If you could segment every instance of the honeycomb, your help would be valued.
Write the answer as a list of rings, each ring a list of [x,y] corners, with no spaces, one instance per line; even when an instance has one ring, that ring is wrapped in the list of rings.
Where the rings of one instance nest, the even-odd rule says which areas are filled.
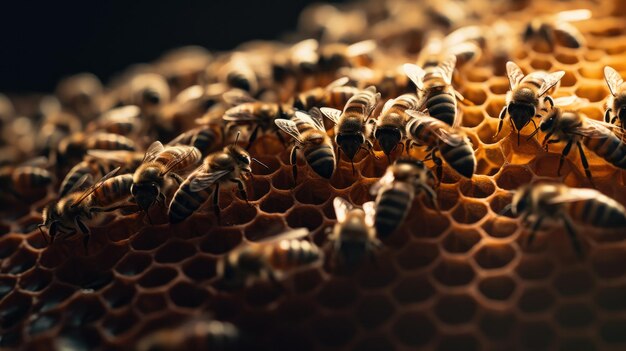
[[[140,214],[111,216],[106,225],[94,228],[87,255],[79,239],[48,245],[37,229],[44,205],[55,197],[53,193],[29,197],[29,204],[3,201],[0,228],[0,349],[133,350],[141,339],[159,330],[178,327],[202,315],[234,324],[245,338],[239,349],[306,350],[622,350],[626,349],[626,246],[622,231],[577,227],[584,244],[585,258],[577,258],[562,227],[541,230],[531,248],[524,243],[528,233],[516,218],[498,215],[520,185],[543,180],[558,180],[572,187],[589,187],[576,152],[570,153],[559,177],[555,169],[563,144],[545,153],[535,138],[517,145],[507,121],[501,134],[493,139],[509,85],[501,63],[486,55],[458,70],[454,84],[470,103],[462,105],[463,126],[475,148],[478,166],[473,179],[461,179],[447,168],[437,191],[441,212],[436,211],[425,201],[416,200],[405,224],[387,239],[373,262],[364,262],[355,272],[341,273],[326,266],[307,269],[288,276],[282,288],[263,280],[241,289],[221,289],[216,271],[217,261],[241,244],[268,238],[290,228],[308,228],[316,245],[328,249],[327,229],[336,223],[331,201],[338,195],[358,205],[373,199],[368,189],[386,171],[387,159],[361,156],[355,160],[356,174],[345,160],[329,181],[319,178],[299,160],[299,180],[294,188],[288,151],[271,133],[261,136],[249,151],[269,168],[252,164],[254,176],[247,182],[250,206],[233,192],[224,191],[220,199],[222,214],[220,226],[205,206],[181,224],[168,225],[165,209],[156,209],[154,225],[147,225]],[[591,6],[594,18],[577,24],[588,44],[579,50],[558,46],[551,50],[517,43],[509,56],[527,73],[535,70],[566,71],[555,97],[575,94],[591,101],[582,111],[593,119],[602,120],[608,91],[601,71],[606,64],[626,75],[626,25],[622,3],[559,1],[492,2],[493,12],[477,14],[485,26],[501,19],[517,26],[538,15]],[[625,174],[588,152],[597,189],[626,206]],[[382,26],[385,11],[369,3],[368,19],[382,25],[371,27],[372,34],[388,28],[386,43],[411,43],[398,61],[415,62],[415,42],[424,28],[392,29]],[[33,110],[31,101],[14,99],[16,111]],[[359,39],[359,33],[326,30],[333,35]],[[190,65],[184,76],[189,81],[203,69]],[[20,158],[3,146],[3,160]],[[344,10],[358,18],[360,3]],[[177,93],[184,81],[167,79]],[[3,132],[8,145],[8,120],[3,116]],[[424,154],[414,149],[413,156],[423,158]],[[22,121],[21,128],[36,128]],[[468,1],[478,9],[481,1]],[[533,128],[525,128],[523,135],[528,136]]]

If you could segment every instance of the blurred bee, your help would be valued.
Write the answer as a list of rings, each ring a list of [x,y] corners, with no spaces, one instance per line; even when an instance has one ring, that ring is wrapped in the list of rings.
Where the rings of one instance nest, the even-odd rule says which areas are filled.
[[[241,344],[240,333],[237,327],[230,323],[204,318],[195,318],[175,328],[159,330],[145,337],[139,341],[137,348],[140,351],[174,351],[181,350],[198,351],[202,350],[223,351],[231,351],[238,350]]]
[[[381,93],[382,98],[387,99],[395,97],[413,91],[413,87],[406,75],[403,71],[401,66],[390,69],[375,69],[367,67],[362,67],[350,68],[340,71],[357,83],[357,87],[362,88],[370,86],[375,86],[377,91]]]
[[[75,114],[84,121],[90,120],[96,117],[100,112],[99,100],[103,91],[103,87],[101,82],[95,75],[88,73],[81,73],[66,78],[60,81],[56,88],[56,95],[65,110]]]
[[[572,109],[577,105],[589,103],[587,99],[581,99],[575,96],[555,99],[555,107],[542,118],[538,129],[547,134],[541,144],[547,151],[550,144],[557,143],[563,141],[567,143],[561,154],[557,171],[559,176],[565,158],[569,153],[573,144],[577,146],[585,173],[590,182],[595,187],[589,167],[588,161],[583,149],[582,144],[597,155],[617,167],[626,170],[626,145],[610,129],[612,125],[590,119],[583,114]],[[564,107],[570,105],[569,109]]]
[[[174,49],[164,54],[158,61],[154,63],[157,72],[165,78],[171,91],[171,96],[174,96],[183,90],[197,83],[206,68],[210,63],[212,59],[211,54],[206,49],[199,46],[187,46]]]
[[[514,215],[522,215],[522,221],[532,231],[528,237],[528,244],[531,245],[535,237],[536,231],[540,229],[543,221],[547,218],[558,220],[562,220],[575,252],[582,257],[582,248],[572,221],[577,220],[585,224],[601,228],[621,228],[626,227],[626,209],[619,203],[594,189],[570,188],[562,184],[535,184],[533,185],[525,185],[516,191],[511,204],[511,209]]]
[[[174,179],[179,185],[185,180],[180,176],[193,168],[201,161],[201,154],[199,150],[191,146],[169,146],[165,147],[158,141],[154,141],[147,150],[141,164],[134,173],[133,178],[133,183],[130,190],[133,197],[141,209],[147,213],[149,209],[155,201],[165,201],[165,196],[162,192],[166,184],[166,176]]]
[[[44,222],[39,225],[39,229],[45,227],[52,243],[57,237],[62,240],[79,233],[83,235],[83,244],[86,251],[91,232],[88,223],[97,224],[102,218],[99,214],[106,212],[111,212],[128,206],[124,205],[130,197],[130,189],[132,182],[132,175],[128,174],[119,176],[115,176],[119,169],[117,168],[107,174],[94,184],[83,191],[78,190],[91,176],[86,175],[63,197],[44,208],[42,216]]]
[[[61,140],[73,134],[78,133],[82,130],[82,122],[78,117],[72,114],[64,112],[55,112],[44,116],[36,136],[36,140],[37,146],[41,153],[50,157],[55,153]]]
[[[235,106],[227,110],[222,118],[226,123],[226,130],[227,132],[237,125],[247,125],[253,128],[248,140],[248,144],[246,148],[249,149],[256,139],[259,131],[260,130],[264,132],[270,130],[276,132],[278,138],[284,143],[284,141],[273,121],[277,119],[290,119],[293,114],[292,109],[279,103],[272,103],[259,101],[253,98],[245,92],[238,90],[232,90],[222,95],[226,102]]]
[[[437,167],[436,171],[437,175],[437,179],[442,180],[442,161],[436,154],[437,150],[450,167],[460,175],[469,179],[472,177],[476,170],[477,164],[471,142],[467,136],[456,126],[450,126],[444,122],[417,111],[408,111],[407,109],[406,113],[413,117],[407,124],[406,131],[410,139],[408,148],[412,144],[427,146],[431,152],[430,156]]]
[[[321,113],[316,107],[308,114],[301,111],[296,111],[292,120],[275,120],[276,125],[283,131],[291,136],[296,142],[291,151],[290,156],[290,162],[292,166],[294,182],[297,180],[297,169],[296,152],[298,148],[302,148],[306,161],[314,172],[323,178],[330,179],[335,169],[335,156],[332,142],[325,130]]]
[[[450,125],[455,125],[460,118],[457,115],[457,99],[463,100],[463,97],[451,86],[452,76],[456,61],[456,56],[450,55],[444,60],[435,65],[428,66],[423,69],[416,65],[412,64],[406,64],[403,66],[406,74],[409,78],[417,87],[417,94],[420,99],[420,106],[417,110],[422,110],[426,109],[431,116],[440,120]]]
[[[591,18],[591,11],[584,9],[579,9],[575,10],[563,11],[553,15],[537,17],[528,22],[522,36],[525,43],[546,45],[549,51],[552,51],[556,45],[560,45],[570,48],[579,48],[585,45],[585,41],[584,37],[577,28],[573,26],[570,22],[581,21]]]
[[[203,125],[187,131],[181,134],[169,142],[168,145],[174,146],[175,145],[186,145],[196,147],[202,154],[202,156],[206,156],[211,152],[215,151],[220,146],[224,144],[224,133],[223,128],[215,123],[212,123]]]
[[[303,239],[309,234],[307,228],[294,229],[262,241],[246,244],[232,251],[217,263],[217,273],[228,286],[246,286],[256,279],[266,279],[281,287],[281,282],[287,274],[292,274],[300,270],[320,264],[323,260],[323,252],[313,243]]]
[[[319,56],[318,52],[319,44],[317,40],[313,39],[306,39],[292,45],[279,54],[272,57],[272,77],[274,81],[286,89],[288,93],[292,94],[296,91],[307,89],[312,85],[317,85],[314,78],[317,70],[317,64],[319,60]]]
[[[370,66],[373,61],[373,55],[377,48],[376,42],[372,40],[364,40],[350,45],[339,43],[333,43],[320,46],[319,53],[318,69],[322,72],[335,72],[344,67],[355,67]]]
[[[398,144],[402,143],[406,137],[406,124],[411,117],[405,112],[408,110],[414,110],[418,109],[420,102],[416,95],[412,94],[404,94],[395,99],[391,99],[386,102],[376,123],[374,135],[383,151],[387,157],[390,164],[390,154],[396,149]]]
[[[335,129],[335,140],[338,146],[339,152],[343,151],[351,162],[357,153],[365,144],[369,152],[372,152],[373,147],[371,139],[373,124],[370,120],[371,115],[377,105],[380,98],[380,93],[377,93],[375,87],[371,86],[360,92],[349,99],[343,111],[326,107],[321,108],[321,112],[329,119],[336,124]]]
[[[533,72],[525,76],[520,68],[510,60],[506,66],[511,90],[508,91],[506,97],[506,104],[500,112],[499,119],[500,119],[495,137],[500,133],[505,116],[509,115],[512,128],[517,131],[517,141],[519,146],[520,138],[520,132],[527,124],[531,122],[536,126],[533,117],[542,117],[538,111],[548,112],[548,108],[544,105],[547,101],[551,106],[554,106],[554,102],[550,95],[546,95],[553,87],[556,90],[561,79],[565,72],[561,71],[550,73],[539,71]]]
[[[620,74],[614,69],[612,67],[606,66],[604,69],[604,74],[605,80],[609,88],[611,94],[608,99],[606,105],[607,107],[604,118],[607,123],[615,124],[618,119],[620,123],[621,129],[624,130],[626,126],[626,86]]]
[[[450,76],[457,64],[461,66],[478,59],[482,51],[481,48],[485,43],[482,29],[478,26],[465,26],[454,31],[444,37],[442,33],[438,31],[431,31],[426,36],[424,45],[418,56],[417,64],[427,71],[432,67],[436,67],[440,66],[450,59],[451,55],[456,59],[451,63]]]
[[[135,151],[135,144],[133,140],[125,136],[111,133],[97,133],[91,134],[79,132],[66,137],[59,142],[56,152],[52,155],[58,167],[61,167],[79,162],[89,150],[97,149],[102,150],[118,150]]]
[[[388,167],[384,176],[370,188],[370,194],[376,196],[375,205],[375,210],[374,227],[379,238],[385,238],[394,232],[404,221],[408,214],[415,195],[418,191],[423,191],[437,210],[438,209],[437,196],[433,189],[436,183],[436,180],[433,174],[421,161],[411,158],[401,158]]]
[[[363,205],[363,209],[355,208],[351,203],[340,197],[336,197],[333,201],[337,222],[332,231],[330,238],[333,248],[333,252],[338,255],[336,264],[341,267],[352,268],[361,263],[366,257],[373,259],[374,251],[381,247],[382,245],[376,236],[376,231],[374,225],[375,219],[375,209],[374,202],[368,202]]]
[[[228,60],[224,63],[222,65],[217,72],[218,82],[225,83],[232,88],[240,89],[254,96],[260,91],[260,84],[257,75],[249,61],[249,57],[244,52],[236,52],[229,56]]]
[[[131,105],[115,108],[104,113],[98,118],[87,125],[86,132],[103,132],[127,136],[137,134],[141,128],[140,127],[141,122],[140,117],[140,110],[137,106]]]
[[[324,87],[317,87],[299,94],[296,97],[293,104],[294,108],[307,111],[315,107],[320,107],[325,106],[339,109],[343,109],[349,99],[358,93],[360,89],[350,86],[344,86],[349,82],[349,78],[343,77],[332,82],[328,85]]]
[[[159,74],[153,73],[143,73],[135,76],[131,79],[128,85],[129,93],[129,98],[126,104],[131,104],[136,106],[141,110],[141,115],[147,118],[154,118],[157,114],[160,108],[170,101],[170,88],[165,78]]]
[[[53,182],[53,175],[45,168],[48,164],[46,157],[39,157],[16,166],[3,166],[0,170],[0,188],[4,194],[10,194],[18,200],[25,196],[43,191]]]

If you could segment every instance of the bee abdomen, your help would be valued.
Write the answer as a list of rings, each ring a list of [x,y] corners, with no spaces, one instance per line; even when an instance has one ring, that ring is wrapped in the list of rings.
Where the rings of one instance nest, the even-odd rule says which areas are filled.
[[[89,145],[89,149],[117,150],[135,151],[135,146],[134,141],[126,137],[115,134],[106,134],[90,140]]]
[[[26,191],[44,187],[52,182],[52,177],[51,173],[46,170],[42,168],[34,167],[24,167],[17,169],[14,175],[15,182],[18,186],[20,191]]]
[[[615,166],[622,169],[626,169],[626,146],[618,137],[611,133],[599,138],[584,138],[583,143],[596,154]]]
[[[215,134],[212,130],[202,130],[191,139],[191,145],[202,151],[208,152],[207,151],[214,147],[217,138]]]
[[[304,154],[305,154],[305,158],[310,166],[316,173],[322,177],[326,178],[330,178],[334,172],[335,168],[335,157],[333,149],[328,145],[323,145],[313,149],[305,149]]]
[[[111,205],[126,199],[130,196],[130,188],[133,183],[133,174],[123,174],[125,175],[116,176],[105,181],[103,185],[92,194],[95,204],[103,207],[107,207]]]
[[[447,93],[440,93],[429,98],[426,102],[426,107],[430,115],[431,116],[445,122],[449,125],[453,125],[456,117],[456,104],[455,97]]]
[[[601,228],[611,228],[626,227],[626,214],[619,204],[615,203],[614,200],[601,196],[599,198],[578,202],[572,204],[572,214],[583,222]]]
[[[319,248],[307,241],[301,240],[284,240],[279,243],[272,252],[271,261],[274,268],[283,270],[301,267],[311,264],[317,261],[321,256]]]
[[[168,215],[171,223],[178,223],[186,219],[204,203],[206,202],[210,194],[210,189],[206,189],[198,192],[193,192],[189,190],[189,182],[185,181],[176,192],[173,197],[169,206]]]
[[[443,142],[439,149],[442,157],[453,169],[461,175],[469,179],[473,176],[476,168],[476,161],[473,149],[466,141],[460,145],[456,146],[451,146]]]
[[[409,207],[412,201],[412,195],[404,191],[397,189],[388,189],[381,194],[376,204],[375,224],[377,235],[383,238],[388,236],[396,230],[404,220],[408,212]]]

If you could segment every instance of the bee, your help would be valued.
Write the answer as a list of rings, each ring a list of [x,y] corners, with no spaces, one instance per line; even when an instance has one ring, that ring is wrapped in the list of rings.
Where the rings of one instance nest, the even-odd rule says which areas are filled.
[[[451,55],[456,58],[451,64],[450,70],[453,71],[457,64],[461,66],[474,61],[479,57],[482,51],[480,46],[484,46],[484,40],[482,29],[478,26],[465,26],[454,31],[444,37],[442,33],[438,31],[432,31],[426,34],[425,42],[418,56],[417,65],[427,71],[431,68],[440,66],[446,61],[450,60]]]
[[[313,243],[303,239],[309,234],[307,228],[294,229],[262,241],[246,244],[234,250],[217,263],[217,275],[222,277],[223,281],[230,286],[246,286],[256,279],[265,279],[279,286],[286,275],[320,264],[323,260],[323,251]]]
[[[302,148],[306,161],[314,172],[323,178],[330,179],[335,169],[335,155],[333,149],[333,145],[325,130],[321,113],[316,107],[308,114],[301,111],[296,111],[292,120],[276,120],[274,121],[278,127],[293,138],[296,142],[291,151],[290,156],[290,162],[292,166],[294,182],[296,181],[297,175],[296,154],[297,148]]]
[[[173,179],[179,184],[183,182],[181,174],[195,167],[201,161],[201,154],[199,150],[191,146],[170,146],[164,147],[160,141],[154,141],[147,150],[141,164],[136,170],[133,175],[133,183],[130,190],[133,197],[141,209],[147,213],[149,209],[156,200],[165,201],[165,196],[162,192],[166,184],[166,176]]]
[[[415,195],[420,191],[424,192],[434,206],[438,210],[437,195],[433,189],[436,183],[436,180],[433,174],[421,161],[411,158],[400,158],[387,168],[385,175],[376,183],[370,189],[370,194],[376,196],[375,207],[374,227],[379,238],[385,238],[395,231],[404,221],[408,214]]]
[[[221,126],[214,123],[204,125],[200,126],[185,132],[179,135],[168,143],[168,145],[186,145],[195,147],[201,152],[203,156],[207,156],[211,152],[215,151],[218,147],[224,143],[224,132]]]
[[[53,155],[57,163],[57,166],[61,166],[80,162],[88,150],[92,150],[96,149],[103,150],[118,150],[135,151],[135,144],[133,140],[125,136],[111,133],[98,133],[92,134],[80,132],[68,136],[62,139],[59,143],[56,151]]]
[[[226,123],[226,132],[238,125],[249,125],[253,128],[248,140],[248,144],[246,149],[249,149],[256,139],[258,134],[259,130],[264,131],[273,130],[284,145],[284,141],[273,121],[277,119],[290,119],[293,114],[292,108],[284,106],[280,103],[272,103],[259,101],[253,98],[245,92],[238,90],[233,90],[222,95],[225,101],[235,106],[227,110],[222,118]]]
[[[376,92],[376,88],[372,86],[360,92],[349,99],[343,111],[326,107],[320,108],[323,115],[336,124],[335,129],[335,140],[338,146],[339,152],[343,151],[351,162],[356,154],[365,144],[369,152],[372,152],[373,147],[371,139],[373,124],[370,120],[371,115],[377,105],[381,95]]]
[[[142,116],[152,118],[157,115],[159,109],[170,101],[171,92],[166,79],[161,75],[154,73],[143,73],[135,76],[131,79],[128,85],[129,93],[129,99],[128,103],[137,106],[140,110]]]
[[[435,65],[427,66],[423,69],[414,64],[405,64],[403,67],[405,73],[409,78],[417,87],[417,94],[420,99],[420,106],[418,110],[427,110],[429,115],[451,125],[457,124],[457,119],[460,120],[457,116],[457,99],[463,100],[463,97],[451,86],[452,76],[456,61],[456,56],[450,55],[444,60],[439,62]]]
[[[333,43],[321,46],[318,51],[319,55],[318,66],[318,70],[322,72],[335,72],[343,67],[355,67],[370,66],[373,61],[373,55],[378,46],[374,40],[365,40],[349,45],[341,43]]]
[[[382,246],[377,237],[374,225],[375,219],[375,209],[374,202],[368,202],[363,205],[363,209],[356,208],[346,200],[340,197],[336,197],[333,202],[337,223],[332,230],[330,238],[332,245],[333,251],[337,256],[340,266],[352,268],[363,261],[367,257],[373,259],[373,255],[376,250]]]
[[[97,119],[89,123],[86,128],[86,131],[91,133],[102,132],[127,136],[139,133],[141,123],[140,116],[140,111],[139,107],[132,105],[125,106],[116,108],[104,113]]]
[[[547,134],[541,144],[547,151],[550,144],[563,141],[567,143],[561,154],[557,171],[559,176],[565,158],[569,153],[573,145],[577,146],[585,173],[591,184],[595,187],[584,150],[582,144],[597,155],[619,168],[626,169],[626,146],[619,137],[614,134],[611,130],[612,125],[590,119],[580,112],[559,107],[589,102],[587,99],[581,99],[575,96],[556,99],[554,108],[549,111],[542,119],[538,129]]]
[[[506,65],[508,78],[510,83],[510,89],[507,93],[506,98],[506,104],[501,111],[499,115],[500,119],[495,137],[499,134],[502,128],[503,122],[507,114],[510,116],[510,122],[513,129],[517,131],[517,141],[519,146],[521,129],[530,123],[536,124],[532,118],[541,116],[538,111],[546,112],[549,110],[544,104],[549,103],[551,107],[555,105],[551,96],[545,95],[553,88],[556,90],[561,79],[565,73],[564,71],[559,71],[551,73],[540,71],[533,72],[525,76],[520,68],[513,61],[508,61]]]
[[[212,58],[211,54],[205,49],[199,46],[186,46],[180,48],[174,49],[161,56],[155,64],[156,71],[165,78],[169,86],[171,96],[174,96],[184,89],[197,83],[207,66],[211,62]]]
[[[408,149],[412,143],[420,146],[425,144],[431,152],[431,157],[437,168],[436,173],[439,180],[442,178],[442,161],[436,154],[437,150],[450,167],[460,175],[469,179],[472,177],[476,170],[477,163],[471,142],[467,136],[456,126],[450,126],[446,123],[442,121],[424,114],[418,111],[411,111],[407,110],[406,113],[413,117],[406,125],[406,131],[410,139]]]
[[[404,111],[411,110],[415,110],[419,108],[419,100],[415,94],[404,94],[395,99],[391,99],[386,102],[376,123],[374,135],[383,151],[387,157],[390,164],[390,155],[406,137],[406,124],[411,117]]]
[[[608,99],[606,105],[607,107],[604,118],[607,123],[615,124],[618,119],[622,130],[624,130],[626,126],[626,86],[620,74],[614,69],[612,67],[606,66],[604,69],[604,74],[605,80],[609,88],[611,94]]]
[[[362,67],[348,68],[342,71],[353,81],[357,82],[357,87],[362,88],[370,86],[375,86],[377,91],[381,93],[382,98],[387,99],[411,92],[413,88],[409,80],[402,70],[402,66],[397,66],[399,67],[388,69],[375,69],[367,67]]]
[[[175,328],[159,330],[145,337],[139,341],[137,348],[140,351],[165,351],[188,350],[210,350],[219,351],[238,350],[241,343],[240,336],[240,332],[236,326],[230,323],[204,318],[195,318]]]
[[[56,95],[64,108],[68,111],[75,114],[84,121],[90,120],[96,117],[100,112],[99,100],[102,96],[103,88],[102,84],[98,78],[94,75],[89,73],[81,73],[66,78],[59,82],[56,88]]]
[[[582,248],[572,221],[577,220],[585,224],[601,228],[621,228],[626,227],[626,209],[619,203],[594,189],[570,188],[563,184],[535,184],[523,186],[515,192],[511,205],[511,209],[514,215],[522,215],[522,221],[531,231],[528,237],[528,245],[531,245],[535,237],[536,231],[540,229],[543,221],[547,218],[564,221],[565,228],[575,252],[582,257]]]
[[[52,244],[57,237],[63,240],[79,233],[83,234],[83,244],[86,251],[91,232],[86,222],[96,224],[103,218],[98,215],[104,212],[111,212],[128,206],[124,205],[130,197],[130,189],[132,182],[132,174],[115,176],[119,170],[119,166],[107,174],[91,186],[84,190],[77,190],[91,177],[87,175],[83,176],[68,193],[69,194],[45,207],[43,211],[43,223],[38,226],[43,235],[42,227],[46,228]]]
[[[12,195],[17,199],[29,194],[44,190],[53,182],[53,176],[45,167],[47,164],[47,159],[44,157],[39,157],[17,166],[3,166],[0,170],[0,189]]]
[[[254,96],[259,92],[260,84],[256,73],[247,55],[242,52],[234,52],[228,59],[218,70],[218,81],[224,83],[233,88],[240,89]]]
[[[319,60],[319,56],[318,52],[319,44],[317,40],[313,39],[305,39],[286,48],[283,53],[275,56],[272,60],[272,76],[274,81],[282,85],[288,85],[288,91],[292,92],[295,90],[299,91],[314,81],[314,75],[317,70],[317,64]]]
[[[522,36],[523,40],[528,43],[546,45],[551,52],[557,44],[570,48],[579,48],[585,45],[585,39],[578,29],[569,22],[582,21],[591,18],[591,12],[586,9],[579,9],[575,10],[563,11],[550,16],[537,17],[528,22]]]
[[[294,101],[293,106],[294,108],[307,111],[314,107],[319,107],[326,106],[339,109],[343,109],[349,99],[358,93],[360,89],[350,86],[344,86],[349,82],[349,78],[343,77],[332,82],[325,87],[317,87],[304,92],[297,95]]]

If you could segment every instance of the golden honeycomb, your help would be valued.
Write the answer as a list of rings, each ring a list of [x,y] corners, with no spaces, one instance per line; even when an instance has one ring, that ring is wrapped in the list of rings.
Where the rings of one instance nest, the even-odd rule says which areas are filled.
[[[339,272],[326,265],[301,271],[287,277],[282,288],[262,280],[242,289],[222,289],[216,271],[217,261],[243,243],[257,241],[293,228],[308,227],[316,244],[328,250],[327,228],[336,224],[332,201],[338,195],[358,205],[373,199],[368,189],[385,171],[388,160],[362,156],[355,161],[356,173],[343,161],[330,181],[319,178],[299,160],[299,181],[293,186],[288,150],[270,133],[259,138],[249,152],[269,167],[253,164],[253,177],[247,182],[250,206],[232,192],[223,192],[219,202],[223,214],[219,225],[206,206],[179,225],[167,224],[165,209],[156,209],[153,226],[145,223],[141,214],[111,216],[106,226],[94,228],[87,255],[79,240],[47,244],[37,229],[43,207],[55,194],[33,196],[32,206],[4,200],[0,232],[0,349],[133,350],[141,339],[159,330],[178,327],[193,318],[204,316],[233,323],[245,337],[239,349],[304,350],[626,350],[626,249],[624,231],[577,227],[584,244],[585,258],[577,258],[562,227],[542,230],[531,248],[524,242],[528,233],[516,219],[498,214],[513,198],[510,191],[530,182],[555,179],[573,187],[589,187],[576,152],[570,153],[559,177],[555,170],[563,145],[555,145],[547,154],[534,138],[518,145],[507,120],[498,139],[493,139],[509,85],[502,63],[485,56],[458,70],[453,84],[471,103],[463,105],[463,125],[476,151],[478,169],[472,180],[461,179],[447,168],[437,191],[441,213],[417,199],[405,224],[385,241],[374,262],[366,262],[354,272]],[[575,49],[557,46],[552,50],[517,43],[509,56],[527,73],[535,70],[566,71],[555,97],[575,94],[591,101],[583,112],[593,119],[602,120],[608,91],[601,70],[608,64],[626,76],[626,24],[623,3],[556,1],[493,2],[493,13],[479,1],[467,2],[482,7],[477,13],[485,26],[501,19],[518,26],[541,14],[579,8],[591,8],[593,18],[576,24],[586,38],[586,47]],[[625,174],[588,152],[597,189],[626,206]],[[185,75],[192,83],[204,68],[191,66]],[[397,61],[415,62],[415,50],[408,49]],[[415,33],[408,31],[408,40],[389,32],[388,42],[413,40]],[[14,101],[17,111],[31,101]],[[369,3],[372,18],[382,15]],[[527,137],[533,128],[526,128],[522,134]],[[415,149],[413,156],[424,157]]]

